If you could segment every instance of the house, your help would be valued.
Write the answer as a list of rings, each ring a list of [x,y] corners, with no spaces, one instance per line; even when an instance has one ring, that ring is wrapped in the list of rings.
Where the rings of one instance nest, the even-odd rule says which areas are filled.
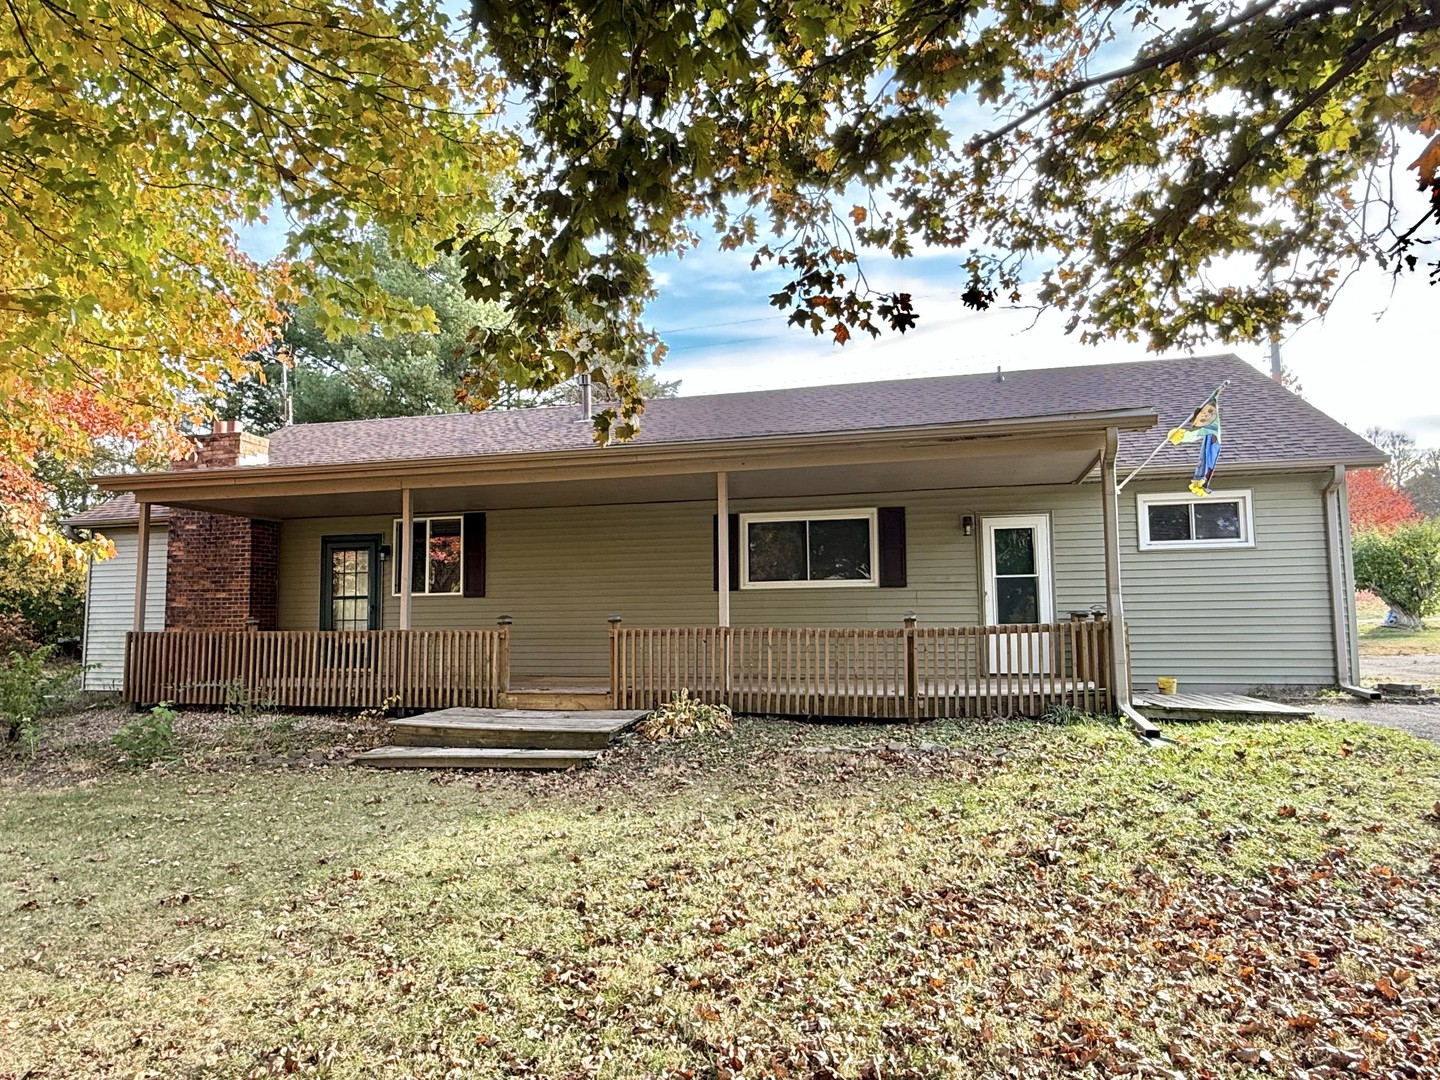
[[[1050,701],[1126,706],[1130,688],[1170,675],[1190,689],[1354,683],[1357,667],[1345,471],[1384,463],[1376,448],[1233,355],[677,398],[650,403],[636,440],[598,448],[584,406],[291,426],[265,439],[223,423],[170,471],[97,478],[98,487],[121,497],[71,521],[114,538],[120,556],[94,568],[87,631],[92,686],[123,685],[131,700],[215,703],[239,692],[288,705],[368,705],[397,695],[407,707],[490,703],[524,685],[586,687],[626,706],[647,707],[684,686],[753,711],[882,715],[1041,711]],[[1120,482],[1225,379],[1223,453],[1211,496],[1189,494],[1195,448],[1167,446],[1130,484]]]

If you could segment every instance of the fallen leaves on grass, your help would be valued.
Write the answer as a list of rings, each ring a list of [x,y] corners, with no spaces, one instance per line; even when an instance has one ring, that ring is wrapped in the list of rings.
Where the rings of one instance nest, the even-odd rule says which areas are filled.
[[[1113,728],[845,728],[833,728],[743,722],[727,738],[628,743],[589,774],[483,778],[437,787],[403,775],[277,773],[186,786],[155,778],[75,800],[89,816],[67,855],[38,798],[5,816],[0,887],[38,905],[3,916],[43,941],[1,954],[7,1039],[46,1056],[54,1075],[403,1076],[836,1080],[1027,1079],[1112,1076],[1182,1080],[1440,1076],[1440,845],[1431,815],[1438,758],[1425,746],[1349,728],[1350,758],[1323,727],[1196,728],[1185,751],[1149,752]],[[98,835],[115,838],[105,867],[89,863]],[[122,1045],[107,1033],[144,1023],[144,1040]],[[191,896],[155,921],[155,898]],[[945,740],[944,753],[911,746],[920,733]],[[123,945],[95,927],[126,925]],[[133,910],[118,892],[141,880]],[[263,836],[244,824],[268,808]],[[246,869],[222,874],[215,851]],[[0,1053],[0,1073],[25,1071]],[[217,840],[215,820],[237,824]]]

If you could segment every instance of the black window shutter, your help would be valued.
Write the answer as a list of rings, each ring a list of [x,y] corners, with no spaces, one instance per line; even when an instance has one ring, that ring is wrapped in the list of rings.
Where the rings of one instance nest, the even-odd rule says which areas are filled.
[[[740,531],[738,514],[729,514],[728,519],[729,577],[729,591],[738,591],[740,586],[740,572],[739,541]],[[718,515],[712,515],[712,589],[718,592]]]
[[[468,513],[464,515],[463,530],[462,572],[463,576],[462,592],[465,597],[484,597],[486,593],[486,515],[482,513]]]
[[[907,584],[905,507],[880,507],[878,511],[879,569],[879,586],[883,588],[905,588]]]

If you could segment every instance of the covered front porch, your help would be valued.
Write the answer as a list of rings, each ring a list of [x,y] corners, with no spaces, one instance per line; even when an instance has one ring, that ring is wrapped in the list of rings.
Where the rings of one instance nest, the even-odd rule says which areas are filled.
[[[749,714],[903,719],[1038,715],[1057,703],[1096,713],[1112,709],[1112,626],[1106,618],[1077,619],[1057,624],[1017,624],[1000,627],[919,628],[911,618],[896,630],[774,627],[624,627],[618,618],[611,623],[609,685],[568,684],[568,697],[615,710],[650,710],[686,691],[695,698]],[[508,628],[467,631],[192,631],[131,633],[127,640],[124,698],[140,706],[166,701],[187,706],[429,710],[462,707],[494,709],[554,695],[555,688],[511,683]]]
[[[1115,628],[1124,625],[1114,458],[1119,430],[1148,427],[1154,414],[1137,411],[915,430],[658,448],[615,446],[574,452],[317,467],[216,468],[125,478],[141,505],[139,566],[146,566],[151,504],[278,523],[278,628],[133,631],[127,643],[125,694],[130,701],[214,705],[243,700],[299,708],[494,708],[535,680],[588,682],[611,708],[651,708],[684,689],[742,712],[869,717],[1038,714],[1057,702],[1091,710],[1128,705],[1128,663]],[[136,612],[145,611],[147,581],[137,575]]]

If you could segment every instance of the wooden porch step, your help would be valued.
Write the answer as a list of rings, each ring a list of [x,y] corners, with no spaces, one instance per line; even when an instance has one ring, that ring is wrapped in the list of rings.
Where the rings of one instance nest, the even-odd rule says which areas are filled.
[[[505,710],[564,712],[609,711],[611,704],[608,691],[586,691],[561,688],[540,688],[536,689],[513,689],[499,693],[499,704]]]
[[[1230,720],[1259,722],[1281,720],[1298,720],[1313,716],[1312,709],[1231,693],[1181,693],[1167,696],[1145,690],[1132,696],[1133,706],[1151,721],[1191,721]]]
[[[451,708],[391,722],[388,726],[391,742],[400,746],[448,746],[520,749],[600,750],[608,746],[616,735],[638,722],[645,714],[638,711],[583,710],[562,712],[538,710]]]
[[[355,764],[387,768],[440,769],[495,769],[562,770],[591,764],[600,754],[594,750],[521,749],[459,747],[455,746],[382,746],[358,755],[350,760]]]

